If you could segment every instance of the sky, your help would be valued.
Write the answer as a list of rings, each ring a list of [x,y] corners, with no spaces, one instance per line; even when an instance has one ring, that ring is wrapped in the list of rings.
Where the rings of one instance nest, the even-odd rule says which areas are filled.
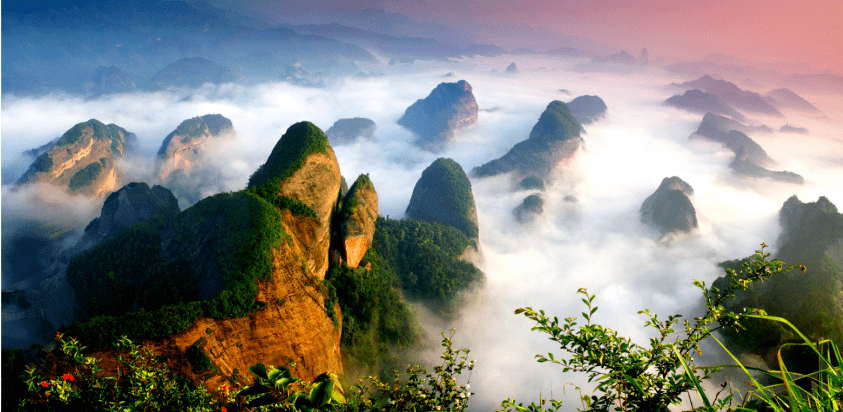
[[[586,37],[622,48],[636,55],[645,46],[653,57],[697,58],[713,52],[727,53],[750,61],[808,64],[817,71],[834,70],[840,73],[843,62],[843,2],[836,0],[809,0],[796,2],[788,0],[714,0],[692,1],[658,0],[621,0],[599,1],[573,0],[516,1],[493,0],[460,0],[444,2],[409,0],[369,0],[337,2],[332,0],[318,0],[305,7],[317,6],[327,11],[373,8],[402,13],[420,20],[438,23],[483,36],[490,27],[506,24],[536,26],[575,36]],[[254,7],[277,11],[301,8],[286,1],[251,0]],[[529,44],[499,44],[504,47],[529,47]]]

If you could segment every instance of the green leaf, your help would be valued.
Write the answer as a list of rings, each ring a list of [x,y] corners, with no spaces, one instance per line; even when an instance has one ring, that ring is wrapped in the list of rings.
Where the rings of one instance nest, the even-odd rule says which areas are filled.
[[[327,380],[316,385],[312,388],[310,394],[309,399],[311,404],[316,407],[319,407],[326,404],[330,401],[331,397],[331,393],[333,392],[334,382],[331,380]]]
[[[273,369],[267,371],[266,374],[267,378],[265,378],[271,382],[271,383],[275,383],[283,372],[283,370],[281,369],[277,369],[273,368]]]
[[[254,375],[259,378],[264,379],[268,379],[267,374],[267,369],[265,365],[261,363],[252,366],[247,369]]]
[[[272,392],[271,389],[264,385],[258,384],[246,388],[242,390],[238,393],[238,396],[253,396]]]

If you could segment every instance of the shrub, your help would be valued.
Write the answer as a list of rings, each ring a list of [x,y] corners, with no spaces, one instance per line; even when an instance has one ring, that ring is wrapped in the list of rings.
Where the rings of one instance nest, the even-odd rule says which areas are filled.
[[[536,356],[538,362],[550,362],[562,365],[564,371],[587,372],[590,381],[598,382],[595,392],[592,396],[580,396],[586,411],[632,410],[667,411],[668,405],[681,403],[681,395],[697,390],[706,411],[725,409],[749,411],[750,400],[746,396],[739,407],[734,406],[736,391],[729,391],[724,398],[710,400],[701,389],[701,382],[726,366],[702,367],[692,364],[692,353],[702,354],[699,343],[720,328],[741,328],[746,319],[769,319],[785,323],[798,333],[785,319],[767,316],[761,311],[746,308],[742,313],[726,312],[724,302],[735,297],[734,293],[775,274],[787,272],[796,267],[805,270],[804,266],[786,266],[779,260],[768,261],[769,253],[763,253],[767,245],[763,244],[755,257],[743,262],[743,272],[740,277],[733,269],[726,269],[729,282],[722,290],[715,286],[706,289],[704,282],[693,281],[703,292],[707,311],[692,322],[684,321],[684,334],[671,338],[681,315],[673,315],[662,321],[648,310],[639,311],[650,319],[644,325],[657,329],[658,336],[650,339],[649,347],[639,346],[611,329],[591,323],[591,318],[598,308],[593,304],[595,297],[583,289],[578,290],[587,309],[583,314],[586,324],[579,327],[575,317],[567,317],[561,323],[557,317],[550,318],[542,311],[535,311],[530,307],[517,309],[516,314],[522,313],[537,324],[531,329],[545,333],[571,356],[560,360],[551,353]],[[780,361],[781,371],[762,371],[771,376],[780,376],[788,393],[784,397],[759,384],[740,363],[736,367],[742,367],[756,388],[747,394],[756,398],[755,404],[763,403],[777,410],[815,410],[816,405],[829,405],[830,410],[838,410],[843,400],[843,373],[840,368],[841,356],[832,342],[829,352],[823,355],[814,346],[822,342],[812,342],[800,334],[802,338],[823,360],[823,369],[814,380],[817,389],[807,395],[794,389],[793,381],[797,376],[788,372]],[[514,408],[519,411],[542,411],[541,405],[534,403],[526,408],[510,398],[501,403],[503,409]],[[552,402],[555,411],[561,407],[561,402]],[[718,327],[708,328],[711,323],[718,323]]]

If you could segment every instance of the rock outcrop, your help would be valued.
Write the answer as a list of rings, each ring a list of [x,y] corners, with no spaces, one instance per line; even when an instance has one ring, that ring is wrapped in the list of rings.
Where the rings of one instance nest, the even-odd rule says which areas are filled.
[[[86,227],[83,235],[72,249],[71,256],[96,245],[118,233],[122,230],[153,218],[160,217],[169,219],[180,211],[177,200],[169,190],[161,186],[156,185],[151,188],[145,183],[131,182],[107,197],[101,210],[100,216],[90,222]]]
[[[415,144],[424,149],[435,153],[444,150],[448,142],[452,140],[456,132],[463,129],[476,124],[478,117],[478,106],[469,83],[464,80],[460,80],[456,83],[441,83],[424,99],[420,99],[407,108],[403,116],[398,120],[398,124],[412,131],[417,137]]]
[[[106,125],[94,119],[78,124],[66,132],[50,149],[38,156],[28,170],[18,181],[17,185],[38,182],[48,183],[67,190],[71,193],[97,197],[111,192],[121,185],[121,176],[115,165],[115,161],[121,158],[136,138],[133,134],[114,124]]]
[[[186,58],[178,60],[166,66],[150,80],[150,87],[156,90],[160,90],[172,87],[199,87],[206,83],[218,84],[238,81],[240,77],[235,71],[230,68],[220,66],[214,62],[201,58],[197,57],[195,58]]]
[[[354,143],[361,138],[371,140],[376,129],[376,125],[374,121],[366,118],[358,118],[345,118],[337,120],[325,133],[332,145],[337,145],[350,143]]]
[[[470,239],[478,239],[479,234],[476,207],[468,178],[460,165],[451,159],[441,158],[433,162],[429,167],[424,170],[420,179],[415,185],[411,199],[405,213],[407,218],[425,222],[435,222],[453,227],[461,231]]]
[[[289,366],[295,375],[309,381],[323,372],[343,373],[340,350],[341,318],[338,306],[326,307],[326,297],[321,285],[327,271],[332,226],[342,179],[336,158],[323,132],[307,121],[292,125],[276,144],[264,165],[251,177],[247,190],[211,196],[174,216],[169,222],[153,219],[123,231],[80,255],[68,265],[67,278],[79,298],[84,318],[100,314],[112,315],[94,327],[84,323],[68,328],[70,336],[92,327],[105,332],[105,344],[110,343],[109,333],[145,333],[155,351],[169,356],[173,365],[185,365],[187,350],[201,350],[219,372],[210,377],[190,372],[190,367],[175,368],[212,388],[258,362]]]
[[[137,86],[128,74],[121,69],[113,65],[109,67],[99,66],[90,76],[84,85],[84,91],[87,96],[95,97],[103,95],[121,93],[129,93],[137,91]]]
[[[540,195],[534,194],[525,198],[522,203],[513,210],[513,215],[519,223],[527,223],[532,222],[535,218],[543,213],[544,200]]]
[[[553,101],[546,108],[533,128],[528,139],[517,144],[501,158],[494,160],[473,169],[472,174],[479,177],[490,176],[512,172],[519,178],[535,176],[547,181],[550,177],[551,173],[568,162],[575,154],[582,144],[582,139],[580,135],[581,126],[571,112],[566,104],[560,101]]]
[[[261,166],[249,180],[249,187],[265,186],[274,190],[276,195],[294,199],[302,203],[315,213],[319,225],[299,225],[296,229],[304,247],[300,254],[304,258],[310,271],[318,277],[323,277],[328,267],[331,221],[340,189],[342,176],[334,153],[323,132],[310,122],[300,122],[291,126],[278,142],[265,164]]]
[[[664,178],[657,190],[643,202],[640,211],[640,221],[657,229],[663,234],[674,232],[690,232],[698,227],[695,209],[690,199],[694,192],[690,185],[678,177]]]
[[[665,102],[666,105],[674,107],[695,113],[704,113],[709,112],[730,117],[737,121],[746,121],[745,117],[739,112],[733,108],[720,97],[711,93],[705,92],[695,89],[685,91],[684,95],[675,95],[669,98]]]
[[[544,192],[545,188],[544,181],[540,178],[535,176],[531,176],[521,180],[518,185],[519,189],[530,190],[536,189]]]
[[[773,164],[773,161],[762,147],[749,137],[746,134],[750,129],[738,122],[713,113],[706,113],[696,132],[689,137],[693,138],[700,138],[719,142],[727,146],[736,154],[742,151],[748,160],[760,166],[765,166]]]
[[[373,243],[378,209],[378,199],[372,183],[367,175],[360,175],[344,198],[340,212],[339,226],[343,256],[347,265],[352,269],[357,268],[366,252]]]
[[[804,184],[804,178],[797,174],[789,171],[772,171],[766,168],[775,164],[762,147],[740,130],[751,131],[753,128],[727,118],[711,113],[706,113],[697,131],[690,136],[691,139],[698,138],[716,141],[724,144],[735,152],[735,160],[729,165],[736,174],[750,177],[765,178],[796,184]]]
[[[576,98],[571,101],[567,105],[571,113],[577,120],[581,124],[589,124],[598,120],[605,116],[607,111],[607,107],[605,103],[600,97],[592,95],[584,95]]]
[[[769,178],[773,180],[800,185],[804,185],[805,181],[803,177],[793,172],[787,171],[773,171],[760,166],[749,159],[743,148],[740,149],[730,166],[736,174],[756,178]]]
[[[208,147],[213,144],[213,139],[220,138],[230,138],[234,132],[233,124],[230,120],[219,114],[209,114],[183,121],[176,129],[165,137],[157,155],[156,175],[160,181],[165,182],[178,171],[183,175],[189,176],[194,165],[201,162]]]

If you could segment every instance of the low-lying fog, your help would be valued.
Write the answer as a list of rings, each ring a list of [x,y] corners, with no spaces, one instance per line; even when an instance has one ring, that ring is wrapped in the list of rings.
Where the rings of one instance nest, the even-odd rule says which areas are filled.
[[[733,177],[728,166],[734,155],[718,145],[687,140],[703,117],[664,106],[660,103],[676,92],[665,85],[693,79],[671,77],[653,68],[622,75],[573,71],[576,62],[509,57],[493,59],[468,59],[458,63],[418,63],[413,66],[389,67],[385,76],[348,80],[324,89],[305,89],[281,83],[246,87],[234,85],[211,86],[198,90],[120,95],[91,100],[59,96],[39,98],[4,98],[2,107],[3,239],[40,221],[55,223],[65,217],[76,225],[97,214],[101,204],[55,195],[37,197],[27,190],[11,191],[10,186],[29,165],[16,160],[17,154],[58,137],[75,124],[93,118],[133,131],[140,140],[141,155],[126,160],[131,180],[148,180],[155,153],[166,135],[187,118],[216,112],[232,120],[238,135],[233,143],[217,151],[211,161],[222,177],[204,189],[208,194],[244,188],[250,174],[264,161],[283,132],[294,122],[308,119],[325,130],[341,117],[368,117],[377,123],[375,140],[334,147],[344,176],[350,183],[359,173],[369,173],[379,195],[381,215],[401,218],[422,170],[438,157],[451,157],[467,171],[507,152],[514,143],[524,140],[548,103],[585,94],[599,95],[608,105],[608,117],[586,127],[585,146],[572,165],[546,190],[544,214],[531,224],[519,225],[510,213],[531,191],[514,191],[507,177],[471,179],[478,212],[486,285],[467,305],[458,321],[447,323],[428,316],[420,309],[431,339],[430,358],[437,358],[439,330],[455,328],[454,345],[469,347],[477,365],[471,376],[472,410],[492,410],[507,396],[527,403],[538,400],[539,393],[561,398],[565,382],[572,382],[590,393],[584,374],[562,373],[560,366],[536,363],[533,355],[559,349],[543,335],[530,331],[533,323],[512,311],[526,305],[560,317],[579,316],[584,307],[576,290],[586,287],[600,308],[594,319],[643,345],[652,332],[643,328],[645,317],[635,314],[644,307],[664,316],[676,313],[696,315],[702,295],[692,282],[693,278],[710,283],[722,273],[716,263],[750,255],[763,242],[774,244],[778,235],[778,211],[785,200],[796,193],[803,202],[826,196],[839,207],[843,206],[842,130],[830,122],[786,113],[788,119],[756,119],[776,129],[786,123],[809,129],[810,135],[778,133],[751,136],[779,163],[774,169],[795,171],[807,179],[804,186]],[[477,127],[459,133],[447,152],[432,155],[411,145],[412,134],[395,123],[411,103],[428,95],[438,82],[469,81],[481,110]],[[699,232],[666,245],[657,241],[657,235],[638,222],[639,207],[665,177],[676,175],[695,188],[693,201],[700,224]],[[574,388],[567,386],[566,411],[579,406]],[[506,76],[499,73],[514,59],[522,73]],[[4,267],[4,288],[12,280]],[[828,114],[838,108],[818,106]],[[572,194],[577,202],[562,200]],[[56,204],[57,199],[75,204]]]

